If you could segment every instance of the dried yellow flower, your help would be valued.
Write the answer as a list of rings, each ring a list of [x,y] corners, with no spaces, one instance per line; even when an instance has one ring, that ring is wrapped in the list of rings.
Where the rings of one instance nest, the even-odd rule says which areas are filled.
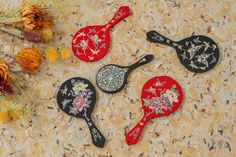
[[[22,49],[17,53],[16,58],[17,63],[24,69],[22,70],[24,70],[29,73],[33,73],[32,74],[37,72],[39,68],[42,56],[41,52],[36,48],[33,46],[30,46],[26,47]]]
[[[71,53],[68,49],[64,48],[62,48],[61,47],[60,52],[61,57],[63,60],[68,59],[71,57]]]
[[[42,30],[42,37],[44,41],[49,41],[52,37],[53,33],[52,29],[48,28],[46,28]]]
[[[47,60],[49,60],[51,62],[55,62],[58,58],[58,54],[55,48],[53,47],[49,48],[46,50],[46,56]]]
[[[0,111],[0,123],[4,123],[10,121],[10,117],[7,111]]]
[[[8,101],[1,101],[0,116],[0,123],[9,122],[7,121],[19,119],[22,114],[23,114],[23,110],[21,109],[16,109],[12,107]]]

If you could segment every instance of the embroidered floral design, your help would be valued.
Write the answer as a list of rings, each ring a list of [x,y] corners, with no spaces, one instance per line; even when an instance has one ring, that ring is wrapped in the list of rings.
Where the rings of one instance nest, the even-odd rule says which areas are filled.
[[[80,93],[86,91],[86,89],[88,86],[88,84],[84,84],[83,82],[73,82],[73,88],[72,88],[75,95],[80,95]]]
[[[89,88],[88,90],[88,84],[84,83],[84,82],[79,80],[77,81],[73,79],[71,81],[72,88],[73,89],[69,90],[66,84],[63,89],[60,90],[60,91],[63,96],[74,97],[69,99],[68,98],[64,98],[64,99],[61,103],[63,109],[64,109],[69,106],[69,113],[71,113],[75,115],[83,110],[87,111],[85,110],[90,107],[91,106],[89,106],[92,101],[91,102],[91,97],[93,93]]]
[[[168,90],[170,89],[166,90],[166,94],[165,92],[164,97],[167,97],[170,102],[170,103],[177,102],[178,102],[178,98],[177,100],[178,96],[177,93],[176,93],[172,90]]]
[[[100,134],[97,129],[93,128],[92,127],[92,132],[94,141],[98,142],[97,141],[98,139],[101,140],[102,138]]]
[[[123,84],[124,78],[125,78],[125,74],[128,70],[128,68],[120,68],[116,66],[112,65],[109,65],[105,66],[98,72],[97,77],[97,83],[99,87],[106,91],[114,91],[120,88]]]
[[[144,106],[146,106],[150,109],[154,111],[155,111],[156,114],[160,113],[164,113],[163,110],[167,111],[168,110],[172,110],[173,104],[178,102],[178,98],[179,94],[177,90],[176,89],[176,85],[171,85],[173,86],[169,89],[162,91],[160,91],[160,96],[157,96],[157,91],[156,90],[156,89],[152,87],[148,88],[153,90],[146,90],[146,91],[151,93],[152,95],[156,95],[156,96],[152,97],[151,98],[149,94],[149,96],[143,99],[144,103]],[[164,85],[167,82],[160,82],[158,79],[157,82],[155,85],[160,86]]]
[[[59,90],[60,91],[62,95],[66,95],[68,91],[68,89],[66,85],[65,84],[64,88]]]
[[[74,108],[75,108],[79,111],[81,112],[85,107],[88,107],[87,101],[89,101],[82,96],[77,96],[74,100],[72,104]]]
[[[67,106],[72,100],[63,99],[65,100],[62,101],[62,106],[64,110]]]

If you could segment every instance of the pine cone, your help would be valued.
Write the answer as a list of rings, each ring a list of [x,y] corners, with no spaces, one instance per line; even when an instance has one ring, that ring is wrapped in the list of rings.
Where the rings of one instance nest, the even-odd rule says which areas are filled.
[[[5,87],[9,85],[11,77],[10,78],[9,70],[8,66],[6,62],[2,60],[0,60],[0,91],[2,91],[6,88]]]

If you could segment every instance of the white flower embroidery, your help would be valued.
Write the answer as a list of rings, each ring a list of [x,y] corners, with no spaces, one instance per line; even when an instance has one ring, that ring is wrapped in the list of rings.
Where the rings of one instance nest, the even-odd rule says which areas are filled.
[[[73,90],[75,95],[77,95],[83,91],[85,91],[88,86],[88,84],[85,84],[81,82],[76,82],[76,84],[75,82],[73,86],[75,86],[71,89]]]

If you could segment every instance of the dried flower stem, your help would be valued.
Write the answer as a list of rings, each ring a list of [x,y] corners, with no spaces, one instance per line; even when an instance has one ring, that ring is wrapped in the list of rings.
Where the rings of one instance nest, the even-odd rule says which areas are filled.
[[[9,24],[21,22],[21,19],[16,17],[11,18],[5,17],[0,17],[0,23],[5,24]]]
[[[4,27],[0,27],[0,31],[7,33],[11,35],[13,35],[21,39],[25,39],[24,38],[22,35],[20,30],[16,29],[11,29],[13,28],[9,29]]]

